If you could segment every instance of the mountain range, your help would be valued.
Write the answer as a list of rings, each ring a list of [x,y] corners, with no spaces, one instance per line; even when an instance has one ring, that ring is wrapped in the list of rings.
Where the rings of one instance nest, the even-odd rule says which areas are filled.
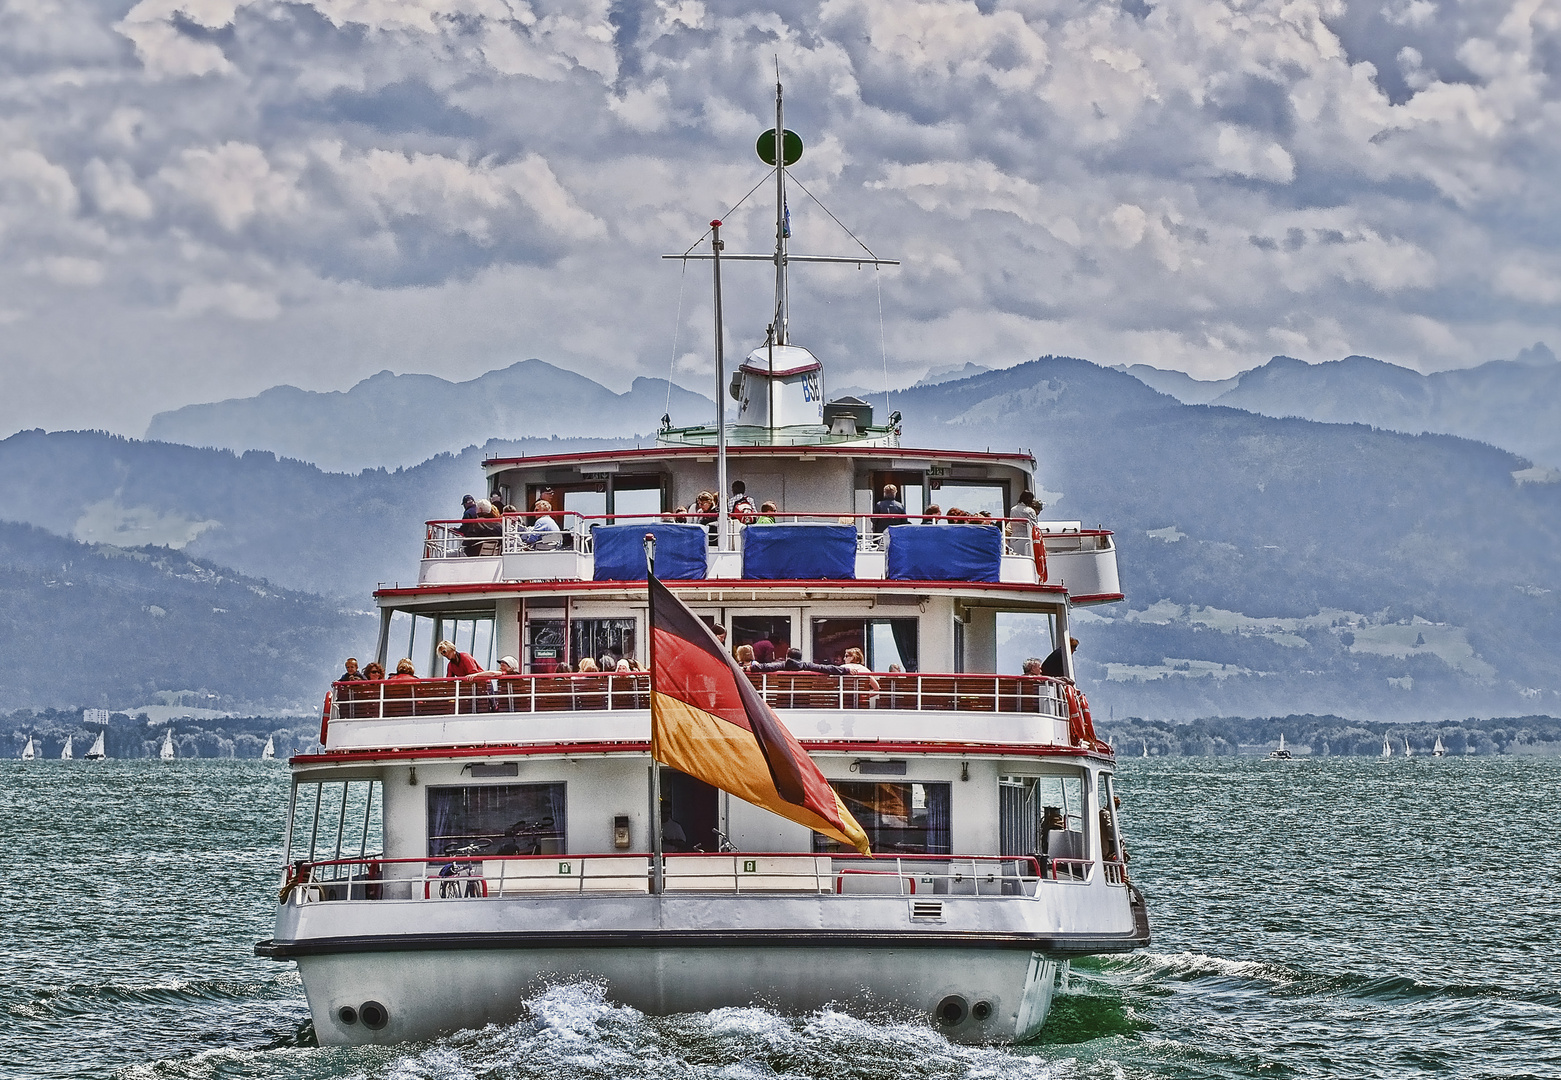
[[[147,440],[238,451],[261,449],[337,472],[404,467],[487,440],[591,435],[624,438],[655,431],[665,413],[677,424],[703,423],[713,407],[709,399],[662,380],[635,378],[628,393],[618,394],[586,377],[531,358],[465,382],[451,382],[433,375],[381,372],[342,392],[316,392],[283,385],[249,398],[193,405],[155,415],[147,428]]]
[[[1101,721],[1134,715],[1160,720],[1305,712],[1380,721],[1528,714],[1561,708],[1554,647],[1561,638],[1561,484],[1513,453],[1464,438],[1268,416],[1228,407],[1184,404],[1126,373],[1072,358],[1048,358],[895,392],[888,404],[903,413],[906,446],[1034,450],[1047,517],[1105,523],[1116,531],[1127,602],[1077,613],[1080,670]],[[456,515],[461,493],[480,489],[483,455],[596,449],[622,440],[550,439],[490,443],[400,469],[337,473],[267,452],[200,449],[91,433],[25,432],[0,442],[0,518],[31,523],[93,550],[152,546],[280,588],[314,594],[319,604],[294,612],[310,661],[252,650],[242,655],[305,709],[316,705],[329,666],[372,640],[338,613],[362,610],[375,583],[413,577],[425,518]],[[33,684],[12,706],[87,703],[69,677],[72,637],[41,616],[13,623],[3,643],[16,656],[35,649],[52,680]],[[237,699],[250,692],[148,662],[142,688],[172,692],[202,686]],[[1015,619],[1002,630],[1001,661],[1006,670],[1043,647],[1034,627]],[[183,649],[201,651],[206,627],[191,622]],[[122,639],[127,665],[154,651]],[[489,430],[475,421],[465,433],[476,444]],[[482,415],[470,401],[455,406],[459,415]]]
[[[1200,381],[1178,371],[1167,371],[1140,365],[1122,368],[1140,381],[1187,404],[1216,404],[1276,417],[1296,417],[1331,423],[1359,423],[1412,434],[1426,432],[1456,435],[1502,447],[1524,457],[1541,469],[1561,469],[1561,363],[1542,342],[1522,351],[1516,359],[1428,375],[1364,356],[1350,356],[1338,361],[1310,364],[1283,355],[1226,380]]]

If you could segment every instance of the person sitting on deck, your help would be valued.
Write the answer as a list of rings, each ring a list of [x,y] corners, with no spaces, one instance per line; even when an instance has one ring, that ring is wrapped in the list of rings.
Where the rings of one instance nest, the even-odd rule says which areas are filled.
[[[415,680],[419,677],[415,674],[415,666],[409,658],[403,658],[397,664],[395,674],[389,677],[389,681]]]
[[[1022,667],[1022,674],[1026,676],[1038,676],[1042,675],[1042,666],[1043,662],[1040,658],[1032,657],[1024,660]]]
[[[941,507],[936,504],[931,504],[926,507],[923,514],[921,524],[936,524],[940,521]]]
[[[446,640],[438,642],[437,653],[448,662],[445,678],[466,678],[488,674],[471,654],[459,651],[452,642]]]
[[[367,681],[378,681],[385,679],[385,671],[383,666],[377,662],[370,662],[363,670],[363,678]]]
[[[558,524],[551,515],[553,508],[550,502],[540,498],[533,506],[534,518],[533,525],[521,536],[521,547],[526,550],[551,550],[560,547],[562,543],[561,531]]]
[[[582,657],[579,661],[577,667],[577,672],[584,674],[594,674],[600,672],[600,668],[596,660],[590,657]]]
[[[754,642],[752,646],[755,663],[772,663],[775,656],[775,645],[767,639],[761,639]]]
[[[789,671],[794,672],[803,671],[821,674],[840,675],[849,673],[843,668],[836,665],[829,665],[803,661],[800,648],[793,647],[788,650],[787,657],[783,660],[762,664],[756,663],[750,670],[761,672]]]
[[[773,501],[764,501],[759,509],[759,516],[755,519],[755,523],[771,525],[776,524],[775,516],[778,512],[778,507]]]
[[[1064,679],[1068,678],[1068,658],[1064,655],[1063,647],[1059,645],[1048,656],[1042,663],[1039,674],[1053,678]],[[1068,641],[1068,654],[1076,652],[1079,644],[1078,639],[1070,637]]]
[[[902,516],[906,514],[905,506],[898,499],[899,490],[895,484],[886,484],[883,489],[883,496],[874,506],[873,511],[875,515],[897,515],[901,517],[873,517],[872,522],[873,532],[882,534],[888,527],[905,523]]]
[[[753,646],[745,644],[737,647],[734,654],[734,658],[740,668],[747,672],[755,662],[755,652]]]
[[[696,497],[692,511],[686,516],[689,524],[704,524],[709,532],[710,543],[714,544],[718,536],[718,519],[716,515],[716,497],[710,492],[701,490]]]
[[[862,649],[854,647],[844,650],[839,667],[846,673],[863,677],[864,685],[858,683],[858,690],[866,689],[869,693],[864,702],[869,708],[880,690],[879,682],[873,677],[871,669],[865,665],[865,657]]]
[[[353,657],[348,657],[344,663],[345,670],[343,674],[337,678],[336,682],[362,681],[367,677],[360,672],[357,659]]]
[[[746,523],[750,523],[756,514],[754,502],[746,492],[745,482],[741,480],[734,480],[731,485],[731,495],[728,512],[731,517]]]

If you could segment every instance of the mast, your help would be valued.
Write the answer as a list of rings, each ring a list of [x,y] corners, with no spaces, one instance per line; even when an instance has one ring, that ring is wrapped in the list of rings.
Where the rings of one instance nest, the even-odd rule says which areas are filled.
[[[716,382],[715,388],[717,451],[717,550],[727,550],[728,507],[726,437],[724,421],[725,409],[723,323],[720,258],[724,244],[720,237],[721,220],[713,220],[711,224],[713,261]]]
[[[776,243],[775,260],[776,274],[774,323],[777,344],[784,346],[789,343],[789,300],[787,284],[787,235],[785,183],[786,167],[783,115],[783,88],[777,72],[775,122],[776,183],[777,187],[776,212]]]

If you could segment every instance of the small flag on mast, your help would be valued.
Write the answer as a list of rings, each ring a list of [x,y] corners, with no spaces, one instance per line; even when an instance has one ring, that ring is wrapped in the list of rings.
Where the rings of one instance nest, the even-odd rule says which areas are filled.
[[[769,707],[704,623],[653,575],[649,575],[652,755],[656,760],[769,811],[856,848],[862,855],[871,855],[868,838],[806,752]]]

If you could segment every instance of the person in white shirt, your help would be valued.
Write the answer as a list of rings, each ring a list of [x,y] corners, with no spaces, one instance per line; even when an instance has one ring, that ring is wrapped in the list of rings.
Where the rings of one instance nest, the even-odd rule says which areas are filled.
[[[534,524],[522,535],[521,546],[528,550],[550,550],[559,548],[562,543],[561,529],[551,515],[552,505],[546,500],[538,500],[534,505]]]

